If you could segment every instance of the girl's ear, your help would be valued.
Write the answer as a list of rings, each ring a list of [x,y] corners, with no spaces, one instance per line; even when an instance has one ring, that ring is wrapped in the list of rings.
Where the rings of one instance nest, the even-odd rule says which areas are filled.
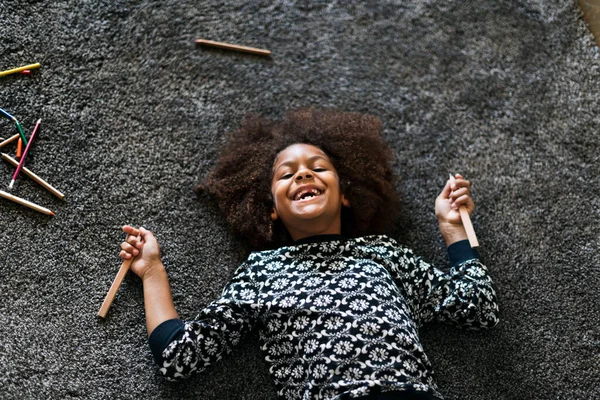
[[[271,213],[271,217],[272,221],[276,221],[278,218],[278,214],[275,208],[273,206]]]
[[[349,208],[350,206],[350,202],[346,197],[344,194],[342,194],[341,199],[342,205]]]

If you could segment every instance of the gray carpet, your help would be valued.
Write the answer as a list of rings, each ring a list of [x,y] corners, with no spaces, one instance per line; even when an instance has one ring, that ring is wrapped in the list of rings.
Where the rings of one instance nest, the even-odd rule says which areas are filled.
[[[0,198],[0,399],[90,398],[164,399],[273,399],[275,393],[256,345],[256,333],[210,372],[177,385],[158,377],[146,342],[141,284],[133,275],[127,277],[105,322],[95,316],[119,267],[120,225],[144,225],[157,234],[172,284],[176,306],[182,318],[193,318],[199,309],[215,298],[247,250],[230,234],[212,204],[196,197],[191,188],[213,167],[224,132],[234,129],[249,111],[280,118],[285,110],[302,106],[331,107],[374,114],[383,120],[385,137],[395,151],[403,213],[395,236],[430,261],[445,266],[445,250],[433,214],[433,202],[449,172],[461,172],[472,181],[477,209],[472,217],[484,259],[496,281],[503,321],[489,332],[466,332],[434,324],[422,330],[423,343],[437,373],[438,389],[450,399],[600,399],[599,261],[600,185],[598,91],[600,84],[599,54],[574,1],[446,0],[345,2],[341,1],[227,1],[91,1],[45,2],[0,0],[0,70],[40,61],[40,71],[0,78],[0,106],[18,117],[28,135],[39,117],[42,126],[26,165],[67,195],[63,202],[21,174],[12,193],[54,210],[57,216],[48,217]],[[196,47],[196,37],[271,49],[274,56],[268,58]],[[14,167],[2,162],[0,174],[7,186]],[[13,124],[0,120],[0,137],[15,133]]]

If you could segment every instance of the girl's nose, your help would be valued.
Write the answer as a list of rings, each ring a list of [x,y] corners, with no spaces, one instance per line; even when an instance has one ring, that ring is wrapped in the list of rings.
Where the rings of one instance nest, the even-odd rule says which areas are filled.
[[[309,179],[313,177],[310,171],[311,170],[302,170],[297,173],[296,178],[297,181],[304,179]]]

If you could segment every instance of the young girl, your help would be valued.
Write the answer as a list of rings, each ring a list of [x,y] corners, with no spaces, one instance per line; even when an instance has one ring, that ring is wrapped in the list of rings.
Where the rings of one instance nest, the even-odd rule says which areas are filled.
[[[470,183],[458,174],[453,182],[448,181],[436,200],[435,210],[442,236],[447,244],[451,267],[449,275],[429,265],[384,233],[390,228],[399,205],[392,181],[391,153],[381,140],[381,125],[375,117],[352,113],[306,109],[290,113],[279,123],[252,117],[231,135],[214,171],[198,189],[212,194],[232,228],[256,249],[238,269],[217,300],[205,307],[194,321],[180,321],[172,300],[169,284],[155,237],[145,228],[122,227],[128,236],[119,255],[124,259],[136,257],[131,268],[142,279],[150,347],[161,373],[169,378],[182,378],[205,369],[231,350],[250,329],[259,329],[261,347],[280,399],[441,399],[433,379],[433,371],[419,339],[418,328],[431,320],[444,321],[468,328],[488,328],[498,323],[498,309],[491,279],[474,250],[469,246],[457,207],[464,204],[471,213],[475,207],[469,193]]]

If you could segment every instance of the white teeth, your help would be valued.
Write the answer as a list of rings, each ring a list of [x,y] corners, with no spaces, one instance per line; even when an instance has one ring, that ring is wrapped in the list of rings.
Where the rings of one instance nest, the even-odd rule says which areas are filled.
[[[296,194],[294,200],[298,200],[302,199],[302,197],[308,194],[313,195],[310,197],[314,197],[317,196],[321,194],[321,191],[317,189],[310,189],[308,190],[303,190]]]

